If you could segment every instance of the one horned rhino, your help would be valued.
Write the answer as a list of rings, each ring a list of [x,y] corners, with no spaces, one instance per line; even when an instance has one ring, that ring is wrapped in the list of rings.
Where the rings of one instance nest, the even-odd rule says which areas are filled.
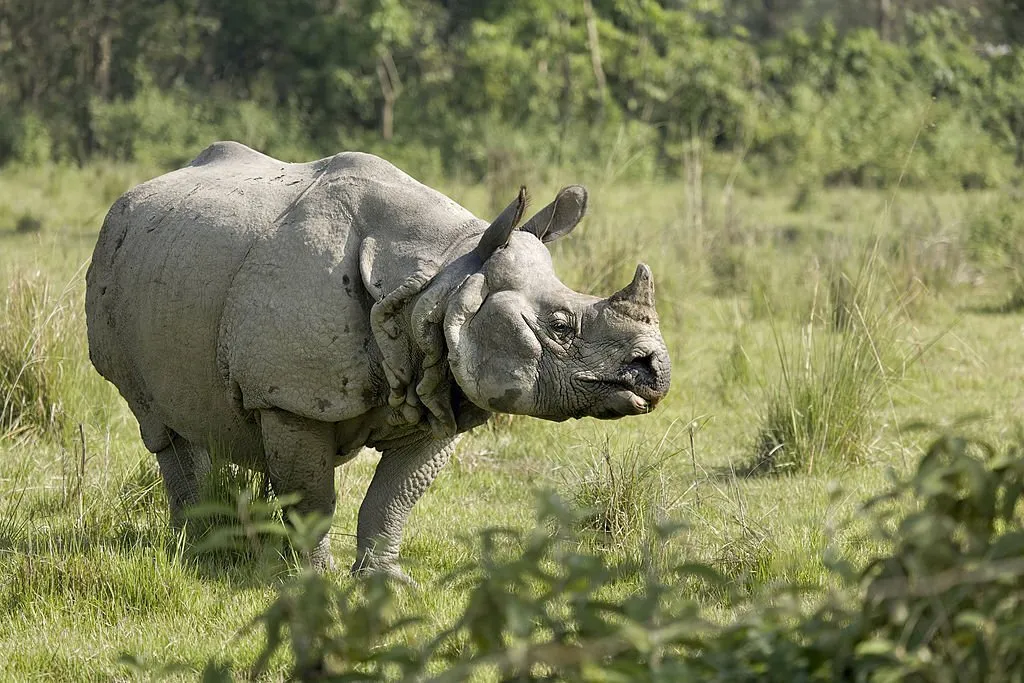
[[[358,516],[356,571],[366,569],[403,576],[396,560],[404,525],[412,507],[451,456],[457,435],[485,422],[496,411],[559,420],[589,416],[612,418],[649,412],[669,389],[670,363],[658,326],[650,269],[640,264],[632,283],[606,300],[576,293],[557,280],[546,244],[569,233],[583,216],[588,198],[582,186],[569,187],[524,224],[525,190],[490,224],[376,156],[348,152],[307,164],[282,163],[236,143],[216,143],[186,167],[133,188],[115,203],[104,222],[88,273],[86,305],[91,360],[102,375],[115,384],[137,418],[145,446],[157,456],[175,524],[182,524],[184,507],[196,501],[212,447],[219,446],[239,465],[266,472],[276,494],[299,493],[298,511],[334,515],[334,468],[368,446],[383,453]],[[319,569],[333,566],[325,536],[310,558]]]

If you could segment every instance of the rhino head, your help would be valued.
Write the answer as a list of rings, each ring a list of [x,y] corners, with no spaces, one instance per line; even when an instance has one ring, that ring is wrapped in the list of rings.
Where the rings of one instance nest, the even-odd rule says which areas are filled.
[[[590,416],[607,419],[650,412],[667,393],[670,382],[670,362],[656,314],[652,271],[644,264],[638,266],[631,284],[605,299],[574,292],[556,277],[547,244],[570,233],[585,213],[587,195],[583,187],[573,186],[562,190],[554,201],[519,228],[526,201],[525,190],[486,230],[469,258],[476,268],[451,299],[443,324],[450,368],[456,382],[470,401],[489,411],[529,415],[552,420]]]

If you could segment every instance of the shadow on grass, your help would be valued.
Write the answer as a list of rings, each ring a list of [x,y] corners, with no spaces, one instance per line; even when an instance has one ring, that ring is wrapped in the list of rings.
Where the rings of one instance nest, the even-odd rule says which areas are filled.
[[[1024,312],[1024,290],[1013,295],[1007,300],[1000,304],[989,304],[970,306],[963,306],[958,309],[960,312],[979,315],[1010,315]]]
[[[704,470],[705,478],[712,481],[723,482],[737,480],[756,479],[777,476],[786,476],[791,470],[778,467],[770,457],[755,457],[749,461],[741,462],[740,464],[732,463],[712,467]]]
[[[0,601],[0,610],[11,610],[30,593],[74,590],[75,584],[107,580],[117,583],[116,576],[127,571],[158,577],[166,568],[181,574],[183,579],[225,585],[235,589],[253,589],[275,584],[294,572],[295,566],[284,538],[259,539],[257,548],[201,550],[201,540],[171,529],[167,521],[155,519],[155,514],[138,521],[125,520],[108,526],[95,519],[80,523],[69,515],[57,520],[51,518],[44,529],[37,519],[27,519],[20,529],[0,534],[0,573],[8,574],[12,582]]]

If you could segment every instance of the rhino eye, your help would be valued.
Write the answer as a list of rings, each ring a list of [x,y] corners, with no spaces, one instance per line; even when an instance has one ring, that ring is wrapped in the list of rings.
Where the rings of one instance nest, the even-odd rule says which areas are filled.
[[[568,323],[562,320],[555,320],[550,324],[550,329],[553,334],[563,339],[567,338],[572,335],[574,330]]]

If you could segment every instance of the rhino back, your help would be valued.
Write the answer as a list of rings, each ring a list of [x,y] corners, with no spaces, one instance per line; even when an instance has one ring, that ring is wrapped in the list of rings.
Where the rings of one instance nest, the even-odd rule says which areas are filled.
[[[252,244],[295,199],[317,170],[313,165],[286,165],[235,143],[219,143],[205,150],[191,165],[138,186],[121,197],[110,210],[102,227],[87,277],[87,311],[90,354],[96,368],[116,385],[140,421],[143,439],[151,451],[166,447],[168,428],[199,444],[213,439],[248,443],[254,439],[253,427],[234,406],[216,365],[218,328],[231,281]]]

